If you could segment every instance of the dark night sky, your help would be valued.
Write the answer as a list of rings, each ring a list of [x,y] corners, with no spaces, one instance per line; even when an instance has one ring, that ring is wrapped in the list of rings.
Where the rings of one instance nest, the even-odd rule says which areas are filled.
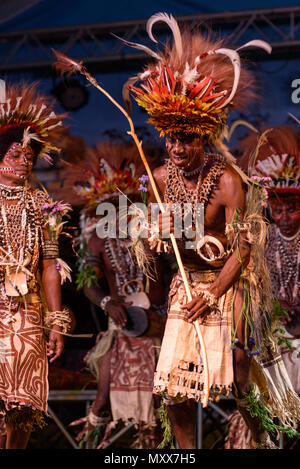
[[[98,0],[8,0],[0,1],[0,31],[14,31],[18,30],[102,22],[112,22],[120,20],[147,18],[156,12],[163,11],[170,13],[176,16],[221,11],[286,6],[299,4],[299,0],[289,0],[285,2],[281,0],[254,0],[241,3],[233,0],[215,0],[208,8],[209,2],[193,0],[178,1],[174,0],[151,0],[151,2],[118,0],[113,2]],[[282,123],[293,123],[288,116],[289,111],[300,117],[300,104],[296,105],[291,102],[291,83],[293,79],[300,77],[300,69],[299,62],[288,56],[282,60],[260,61],[257,65],[261,86],[262,101],[246,114],[246,118],[252,122],[257,119],[263,119],[266,124],[275,125]],[[73,135],[80,135],[84,137],[87,144],[95,144],[106,130],[116,128],[125,133],[128,128],[127,122],[117,109],[112,106],[104,96],[94,89],[89,88],[89,100],[87,105],[78,111],[71,113],[69,125]],[[103,87],[122,103],[121,90],[124,83],[134,72],[98,73],[96,77]],[[49,94],[53,86],[53,79],[37,73],[20,73],[7,76],[7,80],[14,81],[22,79],[31,80],[39,79],[41,88]],[[133,117],[135,124],[139,126],[145,123],[146,115],[134,105]],[[18,5],[24,9],[27,4],[35,4],[4,23],[4,18],[11,16],[14,6],[14,11],[18,11]],[[148,126],[150,132],[153,132],[152,126]]]
[[[183,15],[235,10],[278,7],[282,6],[299,5],[299,0],[247,0],[243,2],[235,0],[216,0],[209,2],[202,0],[152,0],[148,2],[140,0],[117,0],[109,2],[106,0],[41,0],[29,9],[8,22],[3,24],[1,29],[10,30],[70,25],[88,23],[119,21],[119,20],[147,18],[158,11],[164,11],[178,16]],[[1,3],[29,3],[33,0],[7,0]]]

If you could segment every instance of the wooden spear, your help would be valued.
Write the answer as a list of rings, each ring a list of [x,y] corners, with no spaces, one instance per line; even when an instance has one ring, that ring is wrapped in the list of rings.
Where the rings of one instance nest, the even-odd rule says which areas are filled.
[[[122,113],[128,121],[130,126],[130,131],[127,132],[133,139],[136,145],[141,158],[144,165],[156,199],[162,213],[164,213],[165,209],[159,194],[150,168],[142,147],[142,143],[137,137],[132,119],[123,107],[104,89],[100,86],[96,80],[86,69],[83,65],[82,61],[79,62],[53,49],[52,49],[57,58],[57,62],[55,64],[55,68],[62,73],[66,73],[68,75],[78,72],[85,76],[87,80],[109,99]],[[208,405],[209,393],[209,375],[207,357],[205,345],[198,321],[197,320],[193,322],[197,333],[200,344],[203,363],[204,379],[204,395],[202,404],[204,408]],[[192,295],[176,240],[174,233],[171,233],[170,236],[177,262],[184,284],[189,303],[192,301]]]

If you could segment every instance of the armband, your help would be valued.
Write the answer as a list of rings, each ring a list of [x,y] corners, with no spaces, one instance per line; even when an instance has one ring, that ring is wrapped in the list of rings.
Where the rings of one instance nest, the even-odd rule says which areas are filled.
[[[58,241],[52,240],[44,240],[44,241],[42,245],[42,254],[44,259],[55,259],[59,257],[59,250]]]
[[[70,330],[71,326],[71,317],[69,312],[66,308],[61,311],[48,311],[45,313],[44,322],[46,327],[50,329],[55,325],[61,327],[62,331],[63,334],[68,332]]]

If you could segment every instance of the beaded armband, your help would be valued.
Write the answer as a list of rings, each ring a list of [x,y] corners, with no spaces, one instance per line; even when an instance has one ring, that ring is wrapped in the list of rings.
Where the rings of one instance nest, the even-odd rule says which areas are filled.
[[[42,249],[42,254],[44,259],[55,259],[59,257],[59,250],[58,241],[52,240],[46,240],[43,242]]]
[[[70,330],[71,324],[71,317],[69,312],[66,308],[61,311],[48,311],[45,313],[44,322],[46,327],[50,329],[55,325],[61,327],[62,331],[63,334],[68,332]]]

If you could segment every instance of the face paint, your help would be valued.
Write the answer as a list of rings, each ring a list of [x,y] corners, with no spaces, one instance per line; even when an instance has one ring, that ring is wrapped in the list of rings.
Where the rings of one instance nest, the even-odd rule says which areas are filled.
[[[200,165],[200,157],[203,153],[203,150],[199,140],[193,136],[188,135],[186,136],[179,135],[175,135],[171,137],[169,135],[166,139],[166,148],[169,155],[174,164],[181,169],[189,171]]]
[[[9,173],[15,176],[20,179],[24,179],[28,178],[31,172],[33,165],[34,151],[28,146],[23,148],[22,143],[14,142],[9,148],[3,159],[4,166],[0,166],[0,172],[5,173]]]
[[[300,228],[300,200],[294,198],[290,199],[288,198],[282,199],[284,198],[277,200],[270,200],[271,215],[275,223],[279,228],[282,234],[288,237],[292,236],[297,233]]]

